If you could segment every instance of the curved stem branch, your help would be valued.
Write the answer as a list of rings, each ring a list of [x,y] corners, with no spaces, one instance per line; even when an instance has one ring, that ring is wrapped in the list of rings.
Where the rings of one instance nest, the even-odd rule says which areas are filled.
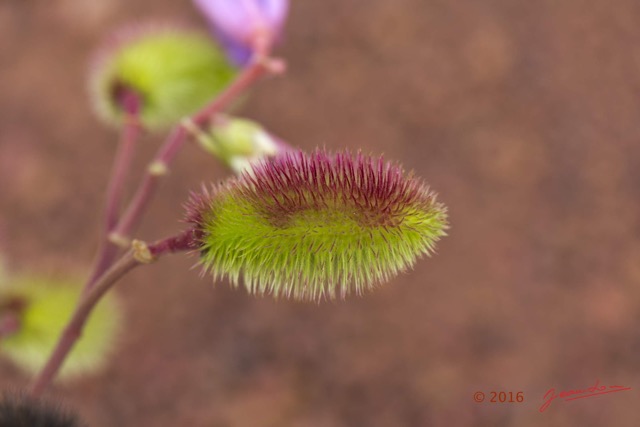
[[[123,89],[117,98],[125,114],[123,128],[117,152],[114,161],[107,190],[104,218],[104,227],[101,237],[100,247],[96,256],[93,268],[85,289],[89,289],[106,269],[110,266],[118,252],[118,248],[109,241],[109,235],[118,222],[118,218],[124,192],[124,185],[132,163],[137,143],[142,129],[139,121],[140,105],[140,97],[132,91]]]
[[[70,320],[59,339],[49,359],[32,384],[29,393],[31,397],[38,397],[51,382],[76,342],[82,336],[82,331],[91,313],[96,305],[109,289],[121,278],[136,267],[156,260],[160,257],[167,254],[194,249],[198,236],[196,229],[189,229],[182,233],[159,241],[151,245],[147,245],[142,242],[138,242],[138,249],[130,250],[97,280],[90,290],[83,293]],[[140,247],[151,256],[146,260],[139,255]]]
[[[139,121],[140,101],[138,95],[130,91],[125,91],[120,97],[120,102],[125,113],[124,125],[120,142],[113,166],[110,180],[107,190],[107,201],[105,209],[105,229],[107,233],[111,231],[118,221],[118,216],[123,194],[124,184],[128,173],[130,169],[141,128]]]
[[[39,397],[58,371],[75,343],[81,336],[83,328],[90,314],[97,303],[106,292],[123,276],[128,272],[140,264],[133,256],[132,252],[128,252],[105,273],[95,283],[89,292],[83,294],[71,319],[64,330],[57,343],[55,348],[46,364],[32,384],[29,391],[30,396],[35,398]]]
[[[121,219],[113,230],[113,234],[119,238],[127,238],[136,226],[141,218],[143,213],[157,186],[161,177],[166,174],[168,167],[186,140],[187,133],[183,127],[179,126],[174,130],[160,149],[152,162],[147,169],[142,181]]]

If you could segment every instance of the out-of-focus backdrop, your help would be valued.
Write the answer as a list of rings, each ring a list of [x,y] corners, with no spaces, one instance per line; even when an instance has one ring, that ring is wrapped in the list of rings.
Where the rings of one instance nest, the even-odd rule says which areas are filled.
[[[280,55],[289,62],[288,75],[262,82],[240,110],[301,149],[355,147],[399,161],[426,179],[449,207],[452,228],[435,255],[383,288],[362,297],[316,305],[256,298],[199,276],[194,258],[175,256],[134,272],[118,286],[129,319],[109,367],[102,374],[56,388],[49,394],[79,411],[92,426],[480,426],[640,426],[640,47],[640,3],[635,0],[591,1],[294,0]],[[86,93],[88,57],[106,33],[124,24],[143,19],[175,19],[205,28],[204,22],[188,1],[126,0],[1,0],[0,5],[0,217],[4,250],[14,271],[86,271],[95,252],[104,189],[118,134],[100,125],[91,113]],[[220,164],[191,145],[182,154],[161,188],[137,236],[152,240],[179,229],[186,191],[228,175]],[[543,414],[537,411],[547,390],[585,389],[599,380],[601,385],[626,385],[633,390],[568,402],[556,401]],[[524,403],[475,403],[477,391],[524,391]],[[0,389],[24,386],[27,380],[6,361],[0,361]],[[145,136],[136,164],[140,171],[159,144],[158,136]]]

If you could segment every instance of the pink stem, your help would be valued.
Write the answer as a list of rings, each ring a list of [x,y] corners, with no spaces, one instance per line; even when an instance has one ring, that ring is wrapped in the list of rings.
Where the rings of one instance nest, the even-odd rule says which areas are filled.
[[[56,346],[46,364],[35,379],[29,391],[30,396],[36,398],[40,396],[46,387],[50,384],[77,340],[81,337],[83,329],[93,309],[100,300],[115,283],[126,274],[143,263],[137,259],[133,251],[129,251],[114,264],[95,282],[93,287],[82,296],[70,320],[59,339]],[[163,240],[148,246],[149,251],[153,257],[153,261],[166,254],[193,249],[197,238],[197,232],[192,228],[180,234]]]
[[[116,96],[125,114],[124,121],[124,126],[118,150],[113,164],[110,181],[108,185],[105,209],[104,228],[99,249],[94,264],[93,270],[85,287],[85,292],[89,289],[102,273],[110,266],[118,252],[118,248],[109,242],[109,235],[118,222],[118,217],[122,202],[125,181],[131,166],[137,144],[141,131],[141,126],[139,122],[140,106],[140,97],[132,91],[127,89],[122,89]]]
[[[261,77],[270,70],[268,62],[268,49],[265,47],[256,53],[250,64],[241,72],[233,83],[229,86],[211,103],[191,118],[195,125],[202,125],[217,114],[239,95]]]
[[[139,121],[140,101],[138,95],[128,90],[126,90],[120,97],[120,102],[125,113],[124,128],[121,140],[111,174],[111,179],[107,189],[107,201],[105,211],[105,229],[108,233],[113,229],[118,220],[118,215],[122,199],[125,180],[130,169],[137,141],[140,134],[141,128]]]
[[[113,230],[113,234],[125,238],[133,231],[139,221],[159,182],[161,175],[147,171],[143,179],[121,219]],[[174,130],[165,143],[158,152],[152,164],[167,167],[173,160],[179,150],[185,142],[188,134],[184,127],[180,126]]]
[[[90,313],[100,299],[114,283],[129,271],[140,264],[133,256],[131,252],[128,252],[96,281],[91,289],[82,296],[71,319],[67,325],[57,343],[55,348],[46,364],[32,384],[29,392],[30,396],[35,398],[39,397],[58,371],[70,351],[75,343],[81,336],[83,328]]]
[[[149,245],[149,251],[152,257],[156,258],[164,254],[177,252],[181,251],[196,250],[200,247],[202,234],[200,231],[194,228],[190,228],[182,233],[156,242],[152,245]]]

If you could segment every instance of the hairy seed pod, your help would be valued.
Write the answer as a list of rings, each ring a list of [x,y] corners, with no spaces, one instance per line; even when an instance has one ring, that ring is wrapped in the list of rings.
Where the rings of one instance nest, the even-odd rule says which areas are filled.
[[[221,91],[232,78],[235,71],[218,47],[204,34],[188,29],[159,24],[155,25],[150,24],[122,29],[107,40],[93,62],[90,79],[90,91],[95,111],[105,122],[120,125],[125,118],[123,100],[126,95],[134,94],[139,98],[140,118],[143,125],[151,130],[167,128],[174,125],[182,118],[196,112]]]
[[[241,276],[248,291],[255,294],[270,294],[308,300],[317,300],[361,292],[386,281],[414,264],[419,256],[431,253],[437,240],[444,235],[447,227],[446,209],[422,181],[410,174],[406,176],[399,166],[361,154],[353,155],[348,152],[330,154],[319,150],[309,155],[299,152],[285,152],[272,159],[253,164],[252,169],[219,186],[192,197],[188,207],[188,221],[194,224],[200,236],[201,265],[216,278],[226,276],[236,286]]]
[[[48,278],[23,276],[10,279],[0,287],[0,315],[10,313],[15,320],[15,331],[3,337],[0,341],[0,355],[9,359],[17,366],[26,372],[32,374],[39,372],[47,361],[76,306],[81,291],[78,280],[52,280]],[[57,377],[61,380],[71,379],[81,375],[94,373],[104,366],[107,361],[120,325],[121,315],[119,305],[112,294],[108,294],[96,307],[86,325],[81,338],[73,348]]]
[[[59,407],[49,405],[42,402],[31,399],[21,395],[10,395],[6,394],[0,401],[0,427],[78,427],[81,425],[76,417]]]

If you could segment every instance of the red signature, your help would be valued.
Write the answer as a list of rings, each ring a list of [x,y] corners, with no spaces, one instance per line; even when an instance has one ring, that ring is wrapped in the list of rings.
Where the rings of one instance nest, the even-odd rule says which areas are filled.
[[[548,389],[543,398],[544,403],[539,407],[539,412],[544,412],[556,398],[564,399],[564,401],[569,401],[601,395],[611,393],[629,390],[631,390],[631,387],[626,387],[617,385],[603,386],[605,385],[599,386],[600,382],[598,379],[593,386],[584,389],[568,390],[562,391],[557,395],[555,388]]]

